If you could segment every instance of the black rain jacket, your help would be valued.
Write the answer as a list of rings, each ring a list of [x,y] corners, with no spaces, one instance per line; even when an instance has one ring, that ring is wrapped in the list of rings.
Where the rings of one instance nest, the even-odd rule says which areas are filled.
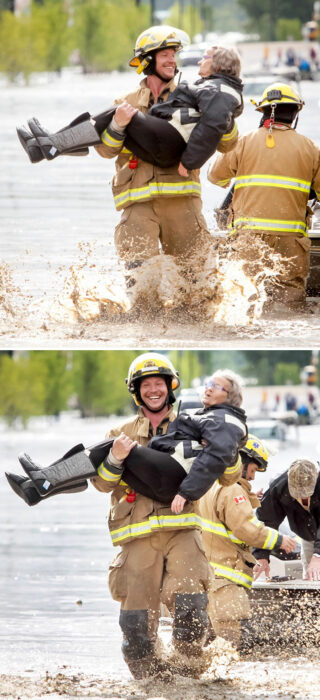
[[[176,110],[181,109],[181,123],[197,122],[191,134],[181,158],[182,163],[187,170],[199,169],[215,151],[222,136],[233,129],[234,118],[243,112],[243,102],[242,95],[243,85],[240,79],[222,74],[214,74],[206,78],[202,78],[193,83],[183,80],[169,96],[166,102],[153,105],[148,113],[152,115],[169,120]],[[189,114],[189,108],[199,111],[199,117]]]
[[[314,552],[320,555],[320,473],[317,480],[315,489],[310,501],[310,511],[305,510],[298,502],[298,501],[290,496],[288,485],[288,470],[281,474],[271,483],[269,488],[263,496],[260,507],[256,511],[257,518],[268,526],[270,526],[278,530],[285,517],[287,517],[291,530],[303,539],[309,541],[314,541]],[[265,559],[270,557],[270,550],[253,549],[253,553],[256,558]]]
[[[169,453],[173,456],[179,443],[183,443],[183,456],[186,460],[193,458],[191,469],[180,485],[178,493],[188,500],[198,500],[224,472],[226,468],[236,464],[239,450],[247,441],[246,415],[243,409],[225,403],[198,410],[192,414],[182,411],[175,420],[169,424],[166,435],[153,437],[148,446],[154,449]],[[206,442],[205,446],[201,444],[202,439]]]

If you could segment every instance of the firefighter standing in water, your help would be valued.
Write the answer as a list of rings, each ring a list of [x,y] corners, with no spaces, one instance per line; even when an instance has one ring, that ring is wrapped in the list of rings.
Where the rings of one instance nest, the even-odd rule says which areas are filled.
[[[199,170],[183,171],[177,165],[166,168],[161,168],[134,157],[124,148],[125,128],[137,109],[146,114],[153,104],[165,102],[176,86],[174,79],[177,71],[175,53],[183,48],[187,38],[185,33],[171,27],[155,26],[144,31],[137,39],[133,58],[130,63],[140,75],[142,71],[146,75],[136,90],[116,101],[119,106],[111,123],[102,135],[102,144],[95,147],[99,154],[107,158],[117,157],[116,174],[113,180],[113,191],[116,208],[123,211],[120,222],[115,229],[115,242],[118,254],[125,263],[127,272],[126,279],[128,289],[136,283],[132,271],[140,266],[143,261],[159,254],[159,242],[164,253],[175,257],[178,261],[204,249],[211,239],[202,210]],[[236,142],[239,135],[236,126],[220,140],[218,149],[222,151],[230,150]],[[204,59],[210,64],[211,58]]]
[[[151,437],[165,433],[169,424],[176,418],[171,404],[176,400],[172,391],[179,387],[178,374],[167,357],[154,353],[146,353],[136,358],[129,368],[127,384],[139,409],[138,415],[110,433],[110,437],[116,437],[107,466],[99,468],[97,477],[92,480],[98,491],[112,492],[109,525],[113,545],[121,545],[121,550],[110,567],[109,583],[112,597],[121,603],[120,624],[123,635],[122,653],[134,677],[141,678],[150,675],[159,669],[156,647],[161,601],[173,612],[173,641],[175,648],[185,654],[201,657],[202,647],[208,625],[207,608],[207,591],[210,574],[210,569],[204,553],[201,537],[199,518],[195,513],[193,502],[187,502],[179,515],[173,514],[169,506],[133,492],[121,483],[122,461],[128,454],[133,444],[147,445]]]
[[[225,187],[235,178],[234,194],[228,222],[230,233],[230,245],[242,259],[255,260],[260,240],[265,242],[272,250],[283,258],[284,267],[277,277],[277,283],[268,289],[270,303],[278,303],[274,310],[304,308],[306,296],[305,287],[309,270],[310,242],[308,238],[306,212],[311,187],[320,199],[320,151],[310,139],[298,133],[293,123],[304,104],[298,92],[289,85],[281,83],[275,83],[266,88],[256,109],[263,114],[259,128],[242,136],[232,152],[218,156],[209,167],[208,178],[213,184]]]
[[[250,548],[255,545],[270,550],[281,548],[288,552],[295,548],[294,540],[286,536],[282,536],[274,529],[265,526],[255,517],[254,510],[261,502],[251,490],[250,481],[254,479],[256,471],[266,471],[267,465],[268,453],[261,441],[249,434],[247,444],[239,451],[243,463],[235,469],[233,474],[225,473],[198,502],[199,510],[202,520],[203,540],[207,557],[214,571],[215,580],[209,591],[209,602],[208,611],[214,633],[230,641],[241,650],[249,649],[254,643],[254,628],[250,620],[251,613],[246,590],[250,590],[253,580],[253,568],[256,562]]]

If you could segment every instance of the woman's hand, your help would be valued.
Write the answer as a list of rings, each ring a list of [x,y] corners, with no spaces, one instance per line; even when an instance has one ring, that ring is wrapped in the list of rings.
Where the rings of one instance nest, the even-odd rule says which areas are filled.
[[[180,163],[178,168],[178,172],[181,176],[185,177],[188,177],[188,170],[184,167],[182,163]]]
[[[171,509],[173,513],[178,514],[182,511],[186,502],[186,499],[178,494],[174,497],[174,498],[171,504]]]
[[[125,101],[119,105],[116,110],[114,116],[116,122],[119,127],[124,127],[128,125],[134,115],[139,110],[128,103]]]
[[[132,441],[128,436],[122,433],[114,440],[111,450],[113,457],[118,460],[122,461],[128,456],[133,447],[137,445],[137,441]]]

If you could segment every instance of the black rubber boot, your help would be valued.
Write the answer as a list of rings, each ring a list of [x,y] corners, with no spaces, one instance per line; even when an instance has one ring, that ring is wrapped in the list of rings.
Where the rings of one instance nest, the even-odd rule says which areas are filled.
[[[71,125],[53,134],[49,134],[41,125],[37,118],[33,118],[28,121],[28,125],[38,144],[44,157],[49,161],[60,155],[76,151],[82,148],[99,144],[101,143],[100,136],[95,126],[94,121],[90,117],[74,125]]]
[[[34,135],[22,126],[16,129],[18,137],[31,162],[36,163],[46,159]],[[85,156],[89,154],[89,149],[85,147],[84,148],[80,148],[75,151],[67,152],[63,155],[81,156]],[[43,136],[50,133],[42,127],[42,132]]]
[[[33,463],[32,459],[26,454],[19,455],[19,460],[24,470],[33,483],[40,497],[46,496],[58,488],[64,488],[78,482],[83,479],[91,478],[96,475],[96,471],[93,466],[88,455],[83,451],[66,459],[62,459],[55,464],[43,469],[39,468],[39,465]]]
[[[198,647],[200,651],[206,638],[206,634],[209,626],[209,619],[207,613],[208,598],[206,592],[192,594],[183,594],[177,593],[175,597],[175,609],[173,625],[173,639],[176,648],[186,653],[194,653]]]
[[[125,660],[134,678],[139,679],[148,677],[156,672],[156,661],[154,651],[154,644],[149,637],[148,628],[148,610],[121,610],[120,612],[119,622],[123,635],[122,652]]]
[[[96,470],[105,459],[113,443],[113,440],[108,440],[86,449],[80,444],[74,447],[61,458],[52,464],[45,468],[37,464],[25,453],[20,454],[18,458],[24,470],[33,483],[40,497],[43,497],[58,489],[66,487],[83,480],[96,476]]]
[[[16,129],[18,137],[22,146],[26,152],[29,158],[32,163],[36,163],[41,161],[45,158],[33,134],[23,127],[20,127]]]
[[[7,480],[13,491],[27,503],[27,505],[32,506],[49,497],[61,493],[77,493],[86,490],[88,484],[86,480],[81,481],[70,486],[53,491],[45,496],[40,497],[32,481],[26,477],[22,477],[19,475],[9,473],[5,473]]]

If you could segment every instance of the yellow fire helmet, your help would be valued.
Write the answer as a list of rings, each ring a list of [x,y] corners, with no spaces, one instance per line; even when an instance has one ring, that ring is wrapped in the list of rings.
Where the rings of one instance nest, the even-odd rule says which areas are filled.
[[[149,28],[142,32],[137,38],[134,50],[134,57],[129,61],[129,65],[135,67],[138,74],[142,73],[149,65],[152,59],[154,51],[172,47],[175,51],[179,51],[185,46],[190,44],[190,39],[187,33],[182,30],[176,28],[168,25],[157,25]]]
[[[253,435],[249,434],[248,439],[244,447],[240,449],[240,454],[244,454],[251,458],[251,460],[257,464],[257,471],[264,472],[266,471],[268,464],[268,460],[269,454],[266,448],[259,438],[258,438]]]
[[[263,111],[263,108],[272,104],[293,104],[297,106],[298,111],[300,111],[305,103],[302,99],[299,93],[288,84],[279,82],[276,82],[269,85],[263,92],[260,102],[257,103],[253,100],[250,101],[256,106],[256,111]]]
[[[169,383],[169,390],[173,391],[178,388],[180,384],[179,375],[170,360],[164,355],[150,352],[140,355],[134,359],[129,368],[128,375],[126,381],[129,391],[133,396],[135,402],[138,406],[141,405],[141,400],[139,387],[141,379],[146,377],[159,375],[165,378],[171,378],[171,387]]]

